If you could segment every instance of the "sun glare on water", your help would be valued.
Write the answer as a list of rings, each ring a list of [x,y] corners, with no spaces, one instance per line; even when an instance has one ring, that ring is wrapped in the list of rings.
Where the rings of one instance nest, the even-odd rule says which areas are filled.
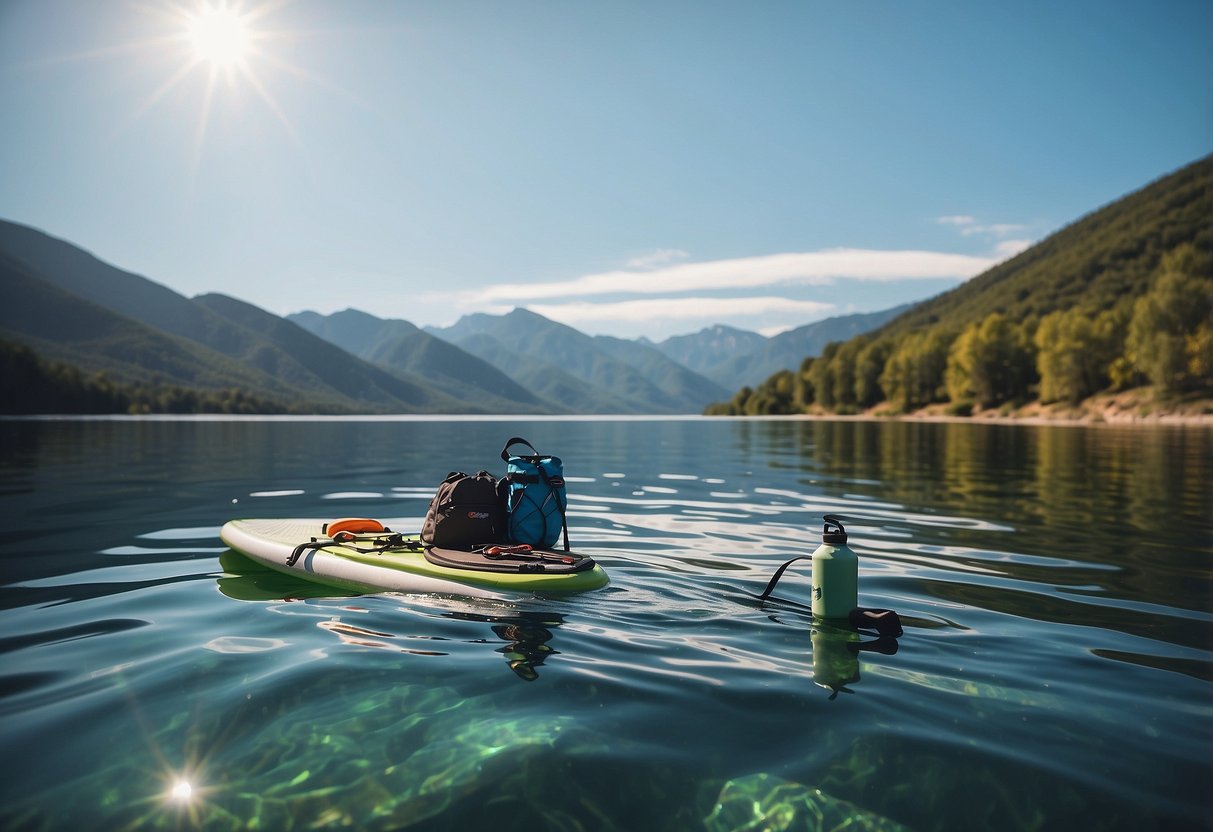
[[[189,802],[193,794],[193,789],[191,784],[185,780],[179,780],[173,786],[170,791],[170,799],[174,801],[184,803]]]
[[[162,808],[168,811],[168,816],[176,819],[176,829],[186,828],[198,829],[203,827],[203,822],[209,813],[203,795],[207,790],[198,786],[189,775],[182,773],[170,778],[168,790],[163,794]]]

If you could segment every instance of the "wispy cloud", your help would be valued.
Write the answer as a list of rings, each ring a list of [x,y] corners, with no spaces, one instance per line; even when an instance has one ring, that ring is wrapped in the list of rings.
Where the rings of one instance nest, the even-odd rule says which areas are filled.
[[[985,257],[936,251],[839,248],[694,262],[685,251],[672,248],[633,258],[617,270],[588,274],[561,281],[500,283],[453,293],[447,287],[409,299],[413,309],[432,307],[437,318],[474,312],[503,314],[515,307],[526,307],[543,316],[589,332],[634,337],[642,334],[658,338],[723,322],[769,335],[833,315],[881,309],[916,299],[979,274],[1009,256],[1010,248],[1024,242],[1005,240]]]
[[[801,301],[779,296],[761,296],[740,298],[692,297],[642,299],[612,302],[574,302],[558,304],[529,304],[529,309],[539,314],[574,326],[588,322],[605,322],[621,320],[638,321],[658,319],[684,321],[704,320],[713,323],[723,318],[733,319],[765,316],[773,313],[806,319],[821,317],[835,309],[833,304],[814,301]]]
[[[976,218],[969,215],[949,215],[937,218],[938,223],[947,225],[966,226],[976,223]]]
[[[1000,223],[981,223],[974,217],[970,215],[948,215],[936,218],[936,223],[957,227],[963,236],[986,235],[1001,238],[1024,231],[1026,227],[1020,224]]]
[[[674,261],[687,259],[691,255],[687,252],[679,249],[661,249],[651,253],[629,260],[626,264],[629,268],[638,269],[652,269]]]
[[[764,287],[829,285],[840,279],[868,281],[893,281],[948,278],[967,279],[994,265],[996,259],[957,254],[914,250],[895,251],[839,248],[812,252],[786,253],[743,258],[672,264],[644,270],[621,270],[587,275],[566,281],[498,284],[468,293],[462,300],[470,304],[528,301],[606,295],[635,294],[648,295],[716,291],[748,291]]]
[[[1026,228],[1022,225],[1001,223],[1002,224],[974,225],[964,227],[961,231],[962,235],[969,236],[980,234],[991,235],[997,237],[1005,237],[1011,234],[1020,233]]]
[[[1008,259],[1031,247],[1035,241],[1028,239],[1010,239],[999,242],[996,247],[997,256],[1001,259]]]

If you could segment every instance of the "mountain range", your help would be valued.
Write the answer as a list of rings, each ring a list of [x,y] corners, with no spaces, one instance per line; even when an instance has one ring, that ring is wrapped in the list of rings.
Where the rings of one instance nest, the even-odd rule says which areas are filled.
[[[1206,157],[1096,211],[955,289],[917,305],[820,321],[771,337],[720,325],[658,343],[585,334],[521,308],[504,315],[469,314],[450,327],[422,329],[404,320],[387,320],[353,309],[325,316],[307,311],[283,318],[235,298],[214,293],[188,298],[158,283],[104,262],[78,247],[26,226],[0,220],[0,412],[225,411],[237,412],[356,413],[697,414],[736,390],[774,401],[785,395],[783,371],[799,372],[806,357],[822,355],[821,373],[870,342],[892,356],[909,335],[968,328],[996,313],[1029,327],[1058,310],[1081,309],[1093,315],[1118,308],[1126,321],[1136,300],[1149,292],[1157,266],[1168,253],[1189,245],[1205,279],[1213,240],[1209,206],[1213,195],[1213,157]]]
[[[585,334],[521,308],[501,316],[469,314],[450,327],[421,329],[404,320],[387,320],[353,309],[326,316],[306,311],[282,318],[236,298],[213,293],[188,298],[156,282],[106,263],[73,245],[26,226],[0,220],[0,337],[9,356],[21,348],[46,365],[36,373],[69,370],[77,377],[140,392],[136,398],[153,399],[157,391],[244,391],[275,411],[339,413],[700,413],[707,404],[727,396],[731,387],[795,366],[826,343],[884,323],[901,310],[820,321],[773,338],[718,326],[658,343]],[[22,413],[20,390],[7,390],[6,411]]]

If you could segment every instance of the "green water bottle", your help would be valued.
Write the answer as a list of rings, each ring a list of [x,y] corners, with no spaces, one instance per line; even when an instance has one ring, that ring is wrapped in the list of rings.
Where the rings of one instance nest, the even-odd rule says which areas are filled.
[[[840,519],[834,515],[824,515],[823,542],[812,555],[812,611],[814,615],[827,619],[846,619],[858,604],[858,558],[855,552],[847,546],[847,534]]]

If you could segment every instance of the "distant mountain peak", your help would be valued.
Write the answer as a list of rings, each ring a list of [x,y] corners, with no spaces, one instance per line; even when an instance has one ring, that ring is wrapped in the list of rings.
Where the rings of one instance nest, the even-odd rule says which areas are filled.
[[[650,343],[607,336],[591,336],[521,306],[501,315],[478,313],[462,316],[453,326],[426,330],[472,352],[511,374],[515,373],[548,399],[562,401],[578,412],[642,413],[699,413],[698,402],[723,388],[676,361],[672,361]]]
[[[693,335],[667,339],[660,347],[666,354],[728,388],[735,389],[758,382],[779,370],[797,368],[806,356],[817,355],[830,340],[842,340],[878,327],[907,309],[907,306],[870,313],[858,313],[820,320],[770,337],[720,324],[705,329]]]
[[[710,376],[712,370],[725,362],[754,352],[766,344],[768,339],[760,334],[717,323],[692,334],[670,337],[658,344],[657,348],[668,357],[699,373]]]

